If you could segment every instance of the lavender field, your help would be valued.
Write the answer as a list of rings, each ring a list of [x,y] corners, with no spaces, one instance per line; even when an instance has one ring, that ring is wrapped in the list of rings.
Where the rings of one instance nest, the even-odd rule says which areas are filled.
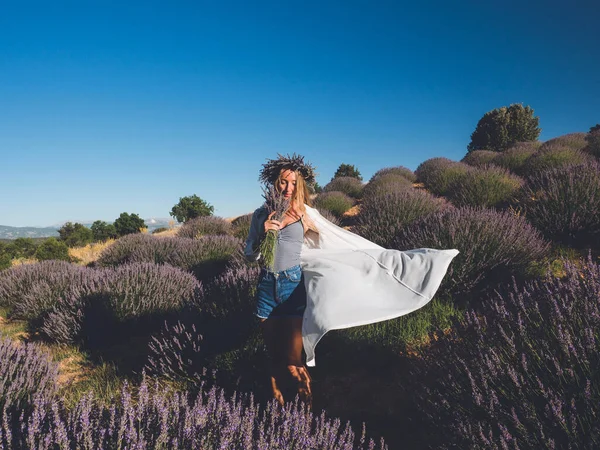
[[[314,395],[312,407],[296,400],[281,406],[269,398],[266,351],[252,310],[259,269],[242,258],[241,246],[249,227],[249,215],[230,221],[211,216],[189,220],[175,233],[126,235],[105,246],[94,261],[33,261],[0,269],[0,449],[150,448],[267,449],[557,448],[600,449],[600,191],[600,161],[589,133],[574,133],[546,142],[516,143],[503,151],[475,150],[459,162],[437,157],[423,162],[415,172],[399,165],[380,169],[366,184],[353,177],[334,178],[315,199],[315,204],[325,217],[380,245],[399,250],[425,247],[460,249],[434,301],[413,314],[382,323],[329,333],[319,346],[319,365],[312,369]]]

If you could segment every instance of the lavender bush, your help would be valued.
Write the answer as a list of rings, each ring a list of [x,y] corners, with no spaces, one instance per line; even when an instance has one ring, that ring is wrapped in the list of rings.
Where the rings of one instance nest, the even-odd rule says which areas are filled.
[[[401,250],[417,248],[458,249],[460,253],[451,264],[440,289],[449,293],[459,301],[461,295],[473,294],[516,275],[523,275],[537,261],[544,257],[548,252],[549,244],[542,238],[540,233],[522,217],[503,212],[480,208],[462,207],[438,212],[416,221],[399,231],[390,247]]]
[[[179,229],[177,233],[178,237],[194,239],[201,237],[199,236],[214,235],[226,235],[232,233],[232,224],[220,217],[212,216],[202,216],[186,221]]]
[[[473,167],[462,176],[457,176],[448,186],[447,198],[457,206],[490,207],[499,207],[507,204],[514,199],[523,184],[523,180],[507,170],[503,168],[492,166],[483,166],[479,167]]]
[[[263,409],[250,396],[235,394],[229,398],[222,390],[213,389],[191,396],[184,392],[167,392],[157,383],[152,386],[145,378],[137,390],[125,384],[120,401],[110,406],[100,406],[89,396],[84,397],[71,411],[66,411],[60,404],[38,400],[32,413],[24,415],[19,424],[9,427],[12,417],[1,417],[0,442],[4,447],[45,449],[64,448],[148,448],[257,449],[319,449],[375,449],[375,442],[365,439],[364,428],[361,437],[356,436],[348,424],[344,428],[339,421],[330,419],[323,414],[315,416],[303,405],[296,403],[281,407],[273,401]],[[387,448],[382,440],[378,448]]]
[[[232,235],[244,241],[248,238],[251,223],[252,219],[253,213],[248,213],[250,214],[243,215],[237,218],[232,221]]]
[[[589,163],[581,165],[572,165],[535,174],[530,177],[523,191],[522,202],[528,219],[549,238],[567,244],[581,247],[592,246],[600,247],[598,243],[600,235],[600,163]]]
[[[362,182],[358,179],[354,177],[337,177],[332,180],[323,188],[323,192],[327,192],[336,191],[341,192],[353,198],[361,198],[364,186]]]
[[[413,189],[413,182],[406,177],[395,173],[389,173],[385,174],[382,174],[376,177],[373,177],[365,187],[363,193],[364,202],[369,202],[371,198],[373,198],[379,195],[384,195],[390,192],[399,192]]]
[[[415,172],[419,181],[423,182],[426,188],[436,195],[447,195],[450,185],[458,179],[463,179],[466,173],[470,170],[470,166],[464,163],[452,161],[446,158],[432,158],[420,164]]]
[[[416,220],[447,207],[447,202],[426,192],[412,189],[403,191],[394,191],[373,197],[361,205],[353,231],[371,241],[388,249],[394,238],[400,230]]]
[[[140,262],[151,262],[159,264],[168,264],[191,272],[201,281],[205,281],[222,272],[233,259],[241,258],[241,240],[229,235],[203,236],[197,239],[181,238],[161,238],[140,234],[122,237],[103,252],[98,261],[98,266],[115,266],[127,263]]]
[[[156,375],[172,381],[185,381],[195,383],[200,383],[206,379],[206,372],[204,368],[201,350],[202,337],[197,330],[195,324],[187,326],[178,320],[177,323],[171,325],[165,322],[163,330],[156,336],[152,336],[149,346],[149,354],[146,369],[149,374]]]
[[[537,149],[534,147],[527,145],[516,145],[498,154],[494,162],[494,165],[504,168],[517,175],[524,175],[528,160],[536,153]]]
[[[503,295],[497,294],[487,303],[484,314],[472,312],[466,314],[464,322],[456,325],[454,331],[430,350],[424,370],[415,373],[415,388],[420,392],[418,403],[427,412],[442,442],[449,448],[515,449],[522,448],[566,448],[591,449],[600,447],[600,370],[600,267],[590,259],[579,268],[565,260],[566,275],[562,280],[549,275],[545,280],[529,282],[523,288],[513,284]]]
[[[236,268],[231,268],[212,282],[207,284],[204,297],[200,306],[203,315],[215,320],[223,320],[230,316],[241,315],[247,318],[251,317],[254,311],[254,298],[260,272],[258,267],[241,266]]]
[[[329,221],[338,226],[341,226],[341,223],[339,219],[329,211],[325,209],[320,208],[316,208],[322,216]]]
[[[462,162],[474,167],[488,166],[491,164],[495,164],[495,160],[500,154],[499,152],[488,150],[474,150],[467,154],[461,161]]]
[[[567,147],[572,149],[579,150],[583,149],[587,144],[586,139],[587,133],[581,132],[576,133],[572,133],[557,137],[549,140],[543,143],[540,148],[542,151],[548,148],[556,146],[563,147]]]
[[[417,178],[413,171],[403,166],[396,166],[394,167],[389,167],[378,170],[371,178],[369,182],[371,182],[378,178],[378,177],[386,175],[391,174],[402,176],[409,180],[412,183],[416,182]]]
[[[354,200],[342,192],[331,191],[333,192],[325,192],[318,195],[314,202],[316,208],[328,210],[330,212],[335,216],[339,218],[354,205]]]
[[[0,303],[10,306],[12,318],[28,320],[34,322],[39,319],[53,307],[60,298],[71,296],[82,296],[97,291],[101,285],[98,273],[90,269],[61,261],[45,261],[40,263],[16,266],[1,273],[0,278]]]
[[[35,396],[45,399],[49,399],[55,394],[57,387],[58,365],[50,361],[50,356],[36,344],[22,343],[17,343],[7,338],[0,337],[0,410],[4,416],[8,412],[19,413],[31,405]]]
[[[542,171],[546,170],[559,168],[574,164],[585,164],[593,162],[593,158],[590,155],[583,151],[555,144],[544,147],[534,154],[527,162],[523,170],[526,175],[530,176]]]

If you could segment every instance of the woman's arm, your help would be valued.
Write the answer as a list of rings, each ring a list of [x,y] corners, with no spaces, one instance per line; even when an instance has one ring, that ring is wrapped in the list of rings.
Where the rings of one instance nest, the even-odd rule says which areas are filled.
[[[253,214],[250,227],[249,234],[245,243],[244,254],[248,261],[258,261],[261,255],[259,249],[260,244],[265,235],[264,228],[264,223],[267,218],[267,213],[266,209],[261,207],[256,210]]]

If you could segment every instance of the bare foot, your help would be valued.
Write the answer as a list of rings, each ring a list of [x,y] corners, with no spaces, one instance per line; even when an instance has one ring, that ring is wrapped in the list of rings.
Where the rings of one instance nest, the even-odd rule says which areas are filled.
[[[273,376],[271,376],[271,387],[273,396],[278,403],[282,406],[284,406],[284,399],[282,394],[277,385],[276,378]]]
[[[308,371],[305,366],[300,366],[288,365],[287,367],[288,371],[292,377],[297,383],[297,390],[300,400],[306,403],[310,408],[312,404],[311,378]]]

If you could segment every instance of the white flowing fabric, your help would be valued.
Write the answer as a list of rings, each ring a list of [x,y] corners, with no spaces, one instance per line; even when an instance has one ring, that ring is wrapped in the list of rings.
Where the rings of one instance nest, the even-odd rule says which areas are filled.
[[[306,210],[319,232],[318,241],[305,234],[301,257],[307,295],[307,306],[304,314],[302,331],[308,366],[315,366],[315,346],[328,331],[373,323],[398,317],[419,309],[429,302],[437,290],[452,260],[459,252],[455,250],[418,249],[403,251],[385,249],[370,241],[335,225],[326,220],[317,210],[307,206]]]

